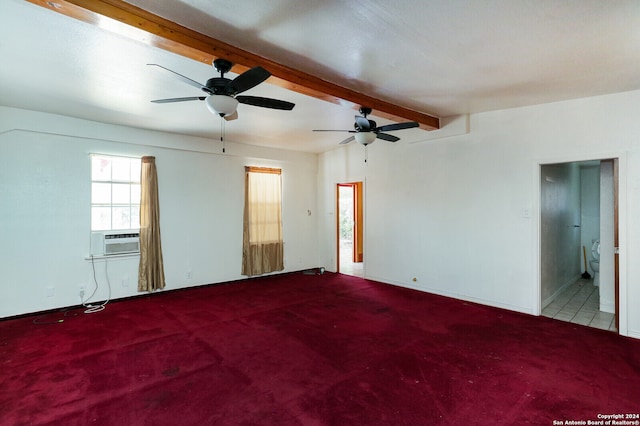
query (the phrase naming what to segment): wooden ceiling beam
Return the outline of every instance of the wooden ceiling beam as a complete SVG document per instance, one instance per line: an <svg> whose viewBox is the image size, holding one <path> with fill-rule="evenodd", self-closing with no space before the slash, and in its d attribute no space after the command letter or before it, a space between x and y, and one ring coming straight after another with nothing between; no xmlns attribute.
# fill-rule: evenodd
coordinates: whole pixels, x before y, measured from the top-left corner
<svg viewBox="0 0 640 426"><path fill-rule="evenodd" d="M26 0L32 3L65 15L114 32L119 34L200 62L211 64L215 58L225 58L234 64L234 72L241 73L252 67L260 66L268 70L272 75L268 82L299 93L337 104L344 105L357 109L361 106L370 107L375 111L375 115L395 121L409 120L418 122L423 130L432 130L440 128L439 118L431 115L404 107L357 92L233 46L180 25L120 0Z"/></svg>

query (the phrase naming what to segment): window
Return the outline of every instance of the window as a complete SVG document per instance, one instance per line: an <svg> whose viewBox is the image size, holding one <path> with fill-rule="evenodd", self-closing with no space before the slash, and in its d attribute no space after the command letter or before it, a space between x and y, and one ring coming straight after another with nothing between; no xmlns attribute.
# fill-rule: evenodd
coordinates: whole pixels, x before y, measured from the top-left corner
<svg viewBox="0 0 640 426"><path fill-rule="evenodd" d="M252 276L284 269L284 249L282 237L282 223L281 202L282 194L281 169L254 167L245 167L245 200L243 246L243 255L242 274Z"/></svg>
<svg viewBox="0 0 640 426"><path fill-rule="evenodd" d="M91 193L91 231L139 229L140 196L140 180L141 160L136 158L99 155L93 154L91 158L92 184Z"/></svg>
<svg viewBox="0 0 640 426"><path fill-rule="evenodd" d="M249 229L250 243L269 243L282 241L281 208L281 177L279 169L271 169L252 167L247 175L249 220Z"/></svg>

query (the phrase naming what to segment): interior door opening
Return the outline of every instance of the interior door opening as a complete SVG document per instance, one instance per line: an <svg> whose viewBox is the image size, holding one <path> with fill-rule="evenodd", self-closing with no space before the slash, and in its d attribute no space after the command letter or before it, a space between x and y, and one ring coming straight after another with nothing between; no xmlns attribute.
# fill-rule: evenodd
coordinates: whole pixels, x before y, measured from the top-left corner
<svg viewBox="0 0 640 426"><path fill-rule="evenodd" d="M337 230L337 257L338 261L337 270L340 273L357 276L364 277L364 261L363 238L364 232L363 209L362 182L352 182L350 183L341 183L337 185L337 222L336 226Z"/></svg>
<svg viewBox="0 0 640 426"><path fill-rule="evenodd" d="M619 321L618 196L618 159L604 159L602 160L573 162L541 165L540 182L540 299L543 316L615 332L619 332Z"/></svg>

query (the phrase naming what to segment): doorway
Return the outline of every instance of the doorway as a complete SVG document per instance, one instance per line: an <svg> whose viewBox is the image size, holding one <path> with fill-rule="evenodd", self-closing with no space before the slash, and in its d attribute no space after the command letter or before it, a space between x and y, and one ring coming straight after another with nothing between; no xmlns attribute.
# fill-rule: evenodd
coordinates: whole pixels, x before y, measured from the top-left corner
<svg viewBox="0 0 640 426"><path fill-rule="evenodd" d="M540 297L543 316L615 332L619 330L618 316L619 312L618 237L618 159L600 160L540 165ZM599 262L593 263L599 257Z"/></svg>
<svg viewBox="0 0 640 426"><path fill-rule="evenodd" d="M362 182L337 183L337 222L336 226L337 232L337 271L344 274L364 277L364 251L363 239L364 231L363 208L363 186Z"/></svg>

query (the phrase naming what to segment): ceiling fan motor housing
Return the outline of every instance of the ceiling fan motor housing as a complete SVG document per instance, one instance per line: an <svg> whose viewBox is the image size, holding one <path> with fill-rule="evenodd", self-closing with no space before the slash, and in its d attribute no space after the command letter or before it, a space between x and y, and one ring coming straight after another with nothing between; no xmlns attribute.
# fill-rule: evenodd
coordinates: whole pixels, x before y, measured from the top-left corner
<svg viewBox="0 0 640 426"><path fill-rule="evenodd" d="M214 77L207 80L206 87L211 91L208 93L213 94L228 95L225 90L231 80L226 78L220 77Z"/></svg>
<svg viewBox="0 0 640 426"><path fill-rule="evenodd" d="M354 129L359 132L362 131L370 131L371 129L375 129L377 128L377 124L375 121L366 119L368 120L369 126L367 129L362 128L357 121L354 124Z"/></svg>

